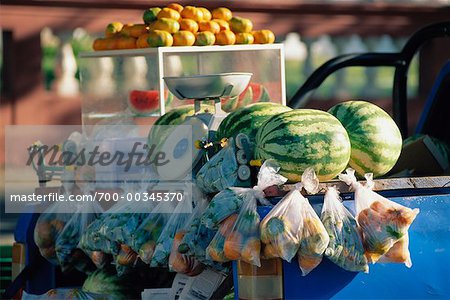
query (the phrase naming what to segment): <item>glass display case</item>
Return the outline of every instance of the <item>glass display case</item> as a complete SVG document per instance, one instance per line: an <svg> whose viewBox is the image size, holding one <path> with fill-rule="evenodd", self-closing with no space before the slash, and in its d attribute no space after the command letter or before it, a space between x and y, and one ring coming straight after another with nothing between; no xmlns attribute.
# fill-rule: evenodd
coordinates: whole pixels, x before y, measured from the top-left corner
<svg viewBox="0 0 450 300"><path fill-rule="evenodd" d="M83 125L107 124L115 124L124 119L131 119L136 124L151 124L161 115L175 107L193 102L189 100L179 100L167 88L163 77L202 75L235 72L244 72L253 73L248 87L238 97L221 99L223 109L228 112L254 102L267 101L285 104L286 99L285 90L284 53L283 44L267 44L265 45L248 45L189 47L166 47L128 50L120 50L89 52L80 54L80 74L83 97L82 102L82 119Z"/></svg>

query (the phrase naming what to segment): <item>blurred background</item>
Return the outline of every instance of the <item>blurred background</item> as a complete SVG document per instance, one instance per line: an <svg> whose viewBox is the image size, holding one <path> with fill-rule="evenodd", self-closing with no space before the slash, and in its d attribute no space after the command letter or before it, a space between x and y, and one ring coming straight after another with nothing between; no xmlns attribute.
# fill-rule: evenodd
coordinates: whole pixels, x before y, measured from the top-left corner
<svg viewBox="0 0 450 300"><path fill-rule="evenodd" d="M125 23L141 23L142 12L149 7L164 6L173 1L123 0L3 0L0 6L0 45L1 93L0 116L2 127L0 133L0 189L3 196L4 136L5 125L14 124L51 124L60 125L81 123L81 106L78 68L68 68L63 61L78 65L77 55L82 51L90 51L93 39L102 35L106 24L115 21ZM291 98L312 72L329 59L342 54L360 52L398 52L403 46L408 37L420 28L430 23L448 20L450 16L450 0L383 1L375 0L343 1L257 0L231 0L227 1L176 1L183 5L203 6L210 9L222 6L230 8L234 14L252 19L256 28L269 28L276 34L276 42L285 44L287 101ZM392 114L392 83L394 71L390 68L354 68L339 71L329 78L315 93L307 104L309 108L327 109L337 102L352 99L363 99L376 103ZM435 39L424 46L413 62L409 71L408 104L409 127L411 133L416 124L424 103L439 70L450 57L450 39ZM0 245L11 245L16 216L2 213ZM3 199L0 206L3 213Z"/></svg>

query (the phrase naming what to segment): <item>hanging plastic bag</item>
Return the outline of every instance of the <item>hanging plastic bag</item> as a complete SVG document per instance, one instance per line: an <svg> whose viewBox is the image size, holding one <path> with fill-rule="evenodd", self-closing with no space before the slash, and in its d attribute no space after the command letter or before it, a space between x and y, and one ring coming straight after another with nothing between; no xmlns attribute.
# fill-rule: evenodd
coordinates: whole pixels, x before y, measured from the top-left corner
<svg viewBox="0 0 450 300"><path fill-rule="evenodd" d="M406 235L411 224L419 212L419 209L412 209L401 205L387 199L372 191L369 187L373 186L371 174L365 174L368 184L366 187L359 183L356 178L352 169L347 169L345 174L340 174L339 179L352 186L355 193L355 199L357 219L362 231L364 245L366 256L369 262L374 263L390 250L393 245Z"/></svg>
<svg viewBox="0 0 450 300"><path fill-rule="evenodd" d="M253 189L237 188L229 188L239 195L244 197L244 202L241 208L238 216L233 228L225 240L224 245L224 254L227 259L232 260L241 260L260 267L260 258L261 246L259 226L260 222L260 218L257 212L257 202L267 205L271 204L266 199L263 191L267 188L274 185L279 185L286 182L286 178L278 174L279 167L273 160L267 160L262 166L258 174L258 184Z"/></svg>
<svg viewBox="0 0 450 300"><path fill-rule="evenodd" d="M274 185L280 185L286 182L286 178L278 174L279 166L272 160L267 160L260 169L258 176L258 181L257 186L252 189L246 188L228 188L220 192L214 196L202 218L202 222L209 228L213 228L217 229L220 222L221 222L229 216L240 211L243 201L247 197L247 193L254 193L254 191L258 191L259 198L266 202L263 191L267 188Z"/></svg>
<svg viewBox="0 0 450 300"><path fill-rule="evenodd" d="M324 226L311 205L306 198L299 198L302 223L301 234L299 231L300 241L300 246L297 255L299 266L302 272L302 276L305 276L320 264L324 253L329 244L329 236Z"/></svg>
<svg viewBox="0 0 450 300"><path fill-rule="evenodd" d="M220 223L218 231L211 242L208 246L206 250L206 258L221 263L229 261L226 257L224 252L225 240L230 234L233 228L239 214L232 214L221 223Z"/></svg>
<svg viewBox="0 0 450 300"><path fill-rule="evenodd" d="M66 224L71 218L73 214L63 213L68 208L63 205L73 205L75 211L75 205L62 202L57 202L50 205L39 217L36 224L34 232L34 240L42 256L52 263L58 266L58 261L56 253L56 242L62 231L63 231Z"/></svg>
<svg viewBox="0 0 450 300"><path fill-rule="evenodd" d="M216 154L207 162L202 167L197 174L196 179L197 186L206 193L216 193L224 190L229 187L235 186L238 180L238 163L236 159L234 142L232 138L228 140L228 144Z"/></svg>
<svg viewBox="0 0 450 300"><path fill-rule="evenodd" d="M191 276L199 275L204 268L204 264L194 257L193 250L189 252L190 246L186 244L187 240L183 239L189 232L193 223L195 223L204 212L208 203L206 199L199 193L195 195L195 206L190 217L186 222L183 229L181 229L175 234L169 259L169 269L173 271ZM193 240L195 231L190 234L191 239ZM180 253L179 249L183 249ZM194 247L192 243L191 247ZM191 252L191 254L186 253Z"/></svg>
<svg viewBox="0 0 450 300"><path fill-rule="evenodd" d="M325 252L325 256L340 267L348 271L357 272L368 272L369 269L367 260L365 256L364 249L358 226L356 220L341 202L337 189L334 187L329 187L324 198L324 203L321 214L321 220L327 231L330 238L330 242Z"/></svg>
<svg viewBox="0 0 450 300"><path fill-rule="evenodd" d="M391 247L388 252L381 257L377 262L384 263L403 263L406 267L411 268L412 266L412 261L410 256L409 247L409 234L407 233Z"/></svg>
<svg viewBox="0 0 450 300"><path fill-rule="evenodd" d="M170 214L166 213L167 211L167 205L174 205L174 203L166 202L160 202L147 216L141 223L139 227L131 234L130 239L130 244L132 249L138 254L140 259L146 264L150 264L156 248L157 242L162 232L170 217Z"/></svg>
<svg viewBox="0 0 450 300"><path fill-rule="evenodd" d="M186 222L189 218L191 214L187 212L192 210L192 201L186 199L179 203L168 220L161 234L158 239L152 259L150 265L152 267L162 267L167 266L170 253L173 242L176 232L180 230L184 226Z"/></svg>
<svg viewBox="0 0 450 300"><path fill-rule="evenodd" d="M264 244L263 249L263 256L266 258L272 258L279 257L290 262L297 252L300 245L300 239L299 234L302 225L300 199L304 199L300 191L303 187L311 193L317 192L319 182L314 172L313 168L307 168L302 175L302 182L297 184L293 190L283 197L272 209L261 222L260 226L261 236L261 240Z"/></svg>
<svg viewBox="0 0 450 300"><path fill-rule="evenodd" d="M68 270L72 267L77 267L77 269L85 270L87 262L86 261L87 256L84 258L82 251L80 254L78 247L79 242L88 225L96 219L101 214L102 209L97 202L91 202L87 203L76 203L76 211L66 223L63 229L57 239L55 245L56 256L63 272Z"/></svg>

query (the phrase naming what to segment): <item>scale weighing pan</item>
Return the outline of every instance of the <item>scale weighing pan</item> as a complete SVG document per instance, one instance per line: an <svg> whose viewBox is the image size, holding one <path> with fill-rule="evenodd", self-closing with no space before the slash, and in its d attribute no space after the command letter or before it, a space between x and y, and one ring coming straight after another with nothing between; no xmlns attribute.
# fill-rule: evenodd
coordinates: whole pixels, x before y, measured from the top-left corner
<svg viewBox="0 0 450 300"><path fill-rule="evenodd" d="M201 75L196 75L177 77L165 77L163 78L170 92L176 96L179 100L188 99L201 100L218 99L224 97L234 97L240 95L248 85L253 74L252 73L234 72L232 73L225 73Z"/></svg>

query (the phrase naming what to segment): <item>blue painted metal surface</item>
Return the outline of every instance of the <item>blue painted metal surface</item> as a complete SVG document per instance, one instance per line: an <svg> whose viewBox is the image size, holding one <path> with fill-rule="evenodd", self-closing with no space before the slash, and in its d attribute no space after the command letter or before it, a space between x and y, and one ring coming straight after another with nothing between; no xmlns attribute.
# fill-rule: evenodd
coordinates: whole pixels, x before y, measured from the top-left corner
<svg viewBox="0 0 450 300"><path fill-rule="evenodd" d="M348 272L338 267L325 258L321 264L306 277L302 277L295 258L292 263L283 262L284 281L284 299L305 299L332 298L336 299L375 298L413 298L417 299L430 298L450 298L450 279L448 267L450 263L450 194L445 195L422 196L391 198L391 200L412 208L419 208L420 212L409 231L410 237L410 250L413 266L409 269L402 264L379 264L371 265L369 274ZM316 211L320 213L321 203L315 199L311 201ZM343 201L350 210L354 209L354 201ZM236 274L234 271L236 294L237 298L238 288Z"/></svg>

